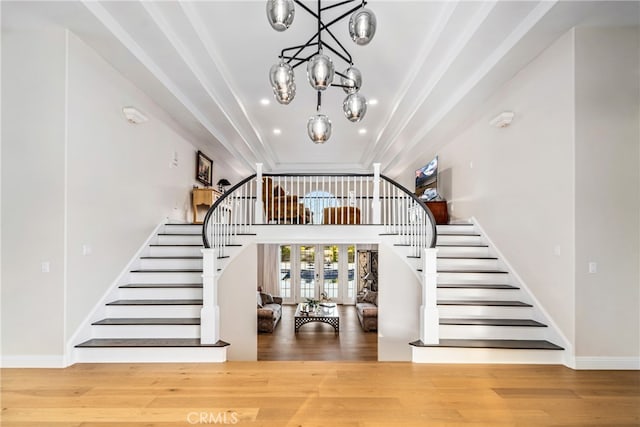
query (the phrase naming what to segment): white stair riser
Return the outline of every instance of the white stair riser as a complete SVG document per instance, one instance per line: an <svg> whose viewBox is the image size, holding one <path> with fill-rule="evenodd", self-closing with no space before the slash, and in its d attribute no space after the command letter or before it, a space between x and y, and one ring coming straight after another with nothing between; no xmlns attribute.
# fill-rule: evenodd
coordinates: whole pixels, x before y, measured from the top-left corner
<svg viewBox="0 0 640 427"><path fill-rule="evenodd" d="M202 246L151 246L149 249L149 256L202 256Z"/></svg>
<svg viewBox="0 0 640 427"><path fill-rule="evenodd" d="M77 348L75 353L76 359L76 363L152 363L156 362L171 363L200 363L204 362L217 363L225 362L227 360L226 351L226 347L178 347L158 348L154 347L148 348L141 347L139 348Z"/></svg>
<svg viewBox="0 0 640 427"><path fill-rule="evenodd" d="M203 243L202 236L193 234L195 235L157 235L157 244L164 245L182 245L201 244Z"/></svg>
<svg viewBox="0 0 640 427"><path fill-rule="evenodd" d="M438 305L438 310L441 318L456 318L479 317L490 318L511 319L515 319L519 318L524 319L532 319L533 311L531 307L519 307L487 306L473 306L451 305Z"/></svg>
<svg viewBox="0 0 640 427"><path fill-rule="evenodd" d="M495 270L499 269L499 264L497 259L471 259L457 258L449 259L437 258L437 269L460 270L468 269L473 270Z"/></svg>
<svg viewBox="0 0 640 427"><path fill-rule="evenodd" d="M439 331L440 339L501 339L524 340L542 340L546 339L546 328L542 327L525 327L503 326L467 325L440 325Z"/></svg>
<svg viewBox="0 0 640 427"><path fill-rule="evenodd" d="M119 299L197 299L202 299L202 288L190 288L184 287L182 288L119 288Z"/></svg>
<svg viewBox="0 0 640 427"><path fill-rule="evenodd" d="M437 225L436 228L438 234L477 234L474 225L455 225L449 224L447 225Z"/></svg>
<svg viewBox="0 0 640 427"><path fill-rule="evenodd" d="M497 363L524 364L564 364L564 351L554 350L524 350L473 348L421 347L412 347L412 360L416 363Z"/></svg>
<svg viewBox="0 0 640 427"><path fill-rule="evenodd" d="M92 325L92 337L95 338L184 338L200 338L200 325Z"/></svg>
<svg viewBox="0 0 640 427"><path fill-rule="evenodd" d="M186 225L176 224L165 224L163 232L165 234L187 234L202 235L202 225L192 225L184 224Z"/></svg>
<svg viewBox="0 0 640 427"><path fill-rule="evenodd" d="M437 245L478 245L483 243L481 237L482 236L470 235L439 235L437 238Z"/></svg>
<svg viewBox="0 0 640 427"><path fill-rule="evenodd" d="M106 317L111 318L189 318L200 317L202 307L199 305L153 305L121 306L112 306L106 306Z"/></svg>
<svg viewBox="0 0 640 427"><path fill-rule="evenodd" d="M483 257L490 256L488 247L461 246L438 246L438 257Z"/></svg>
<svg viewBox="0 0 640 427"><path fill-rule="evenodd" d="M437 282L440 284L444 284L448 283L453 284L460 283L464 284L468 283L485 284L508 284L509 276L508 274L500 273L458 273L438 272Z"/></svg>
<svg viewBox="0 0 640 427"><path fill-rule="evenodd" d="M203 263L202 258L196 259L178 259L156 258L151 259L149 258L145 258L140 260L140 268L143 269L202 269Z"/></svg>
<svg viewBox="0 0 640 427"><path fill-rule="evenodd" d="M202 272L157 272L149 273L131 272L129 276L130 279L130 283L179 283L183 284L186 283L190 284L195 283L202 283Z"/></svg>
<svg viewBox="0 0 640 427"><path fill-rule="evenodd" d="M472 299L495 300L510 300L508 301L520 300L521 293L517 290L501 289L483 289L461 288L437 288L437 296L438 300L463 300Z"/></svg>

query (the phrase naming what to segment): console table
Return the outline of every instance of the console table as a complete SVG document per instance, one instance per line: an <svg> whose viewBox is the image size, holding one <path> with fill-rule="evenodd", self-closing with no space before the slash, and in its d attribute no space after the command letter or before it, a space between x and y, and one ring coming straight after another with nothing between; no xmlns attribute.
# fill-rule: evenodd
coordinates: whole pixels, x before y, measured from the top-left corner
<svg viewBox="0 0 640 427"><path fill-rule="evenodd" d="M426 201L425 204L431 211L438 225L444 224L448 224L449 220L448 210L446 201Z"/></svg>
<svg viewBox="0 0 640 427"><path fill-rule="evenodd" d="M194 188L192 191L193 223L199 224L203 222L198 220L198 206L204 205L208 208L212 206L222 193L216 189L210 188Z"/></svg>

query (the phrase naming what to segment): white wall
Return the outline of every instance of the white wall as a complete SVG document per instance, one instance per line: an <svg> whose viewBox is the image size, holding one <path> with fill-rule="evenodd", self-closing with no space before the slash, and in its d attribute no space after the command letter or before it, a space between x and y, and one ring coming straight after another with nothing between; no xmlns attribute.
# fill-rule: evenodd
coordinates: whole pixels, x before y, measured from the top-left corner
<svg viewBox="0 0 640 427"><path fill-rule="evenodd" d="M219 281L219 290L218 294L220 310L220 337L231 344L227 350L227 360L232 361L257 361L257 314L256 305L257 273L257 245L254 243L242 248L242 252L235 257L225 269Z"/></svg>
<svg viewBox="0 0 640 427"><path fill-rule="evenodd" d="M166 124L166 115L155 104L74 35L63 30L2 31L3 124L2 129L2 247L2 352L4 361L22 360L34 365L60 365L67 341L155 226L166 217L187 220L191 187L195 182L195 148ZM129 124L122 115L122 106L136 106L150 118L148 122L137 126ZM41 273L42 261L50 261L51 273ZM175 152L178 156L178 168L169 167ZM91 254L83 256L83 244L91 248Z"/></svg>
<svg viewBox="0 0 640 427"><path fill-rule="evenodd" d="M65 31L52 30L33 33L2 32L2 247L2 355L27 354L49 359L54 365L62 362L54 360L62 355L64 340L64 237L65 215L64 196L65 62ZM50 273L42 273L41 262L50 262Z"/></svg>
<svg viewBox="0 0 640 427"><path fill-rule="evenodd" d="M387 244L379 244L378 249L378 309L378 361L411 361L412 353L409 343L420 338L419 315L419 310L422 299L421 286L417 276L403 259Z"/></svg>
<svg viewBox="0 0 640 427"><path fill-rule="evenodd" d="M438 152L443 196L450 202L449 208L452 219L467 219L475 216L498 247L570 341L573 341L575 312L574 303L574 147L573 128L574 118L573 33L569 32L558 40L491 97L482 108L483 116ZM504 110L514 111L516 115L511 127L500 129L490 127L489 120ZM409 170L413 170L429 159L420 159Z"/></svg>
<svg viewBox="0 0 640 427"><path fill-rule="evenodd" d="M639 123L640 119L639 58L640 47L638 27L618 29L584 28L576 30L576 263L576 357L621 357L640 356L640 276L638 258L640 251L639 229L640 205L639 147L640 143ZM597 262L597 274L588 274L589 262Z"/></svg>
<svg viewBox="0 0 640 427"><path fill-rule="evenodd" d="M68 242L67 335L71 336L95 304L156 225L165 217L169 216L186 221L190 203L190 190L195 181L195 148L161 120L162 111L144 94L108 64L95 52L74 35L70 33L69 48L69 86L68 199ZM123 106L134 106L149 117L149 122L137 125L128 123L121 112ZM178 167L170 167L174 153L178 153ZM89 245L92 251L91 255L83 256L83 245Z"/></svg>

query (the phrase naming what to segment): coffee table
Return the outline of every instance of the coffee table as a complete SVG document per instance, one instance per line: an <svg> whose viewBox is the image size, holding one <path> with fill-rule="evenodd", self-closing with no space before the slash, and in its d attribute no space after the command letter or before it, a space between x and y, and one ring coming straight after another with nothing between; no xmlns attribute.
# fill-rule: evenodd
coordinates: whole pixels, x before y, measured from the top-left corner
<svg viewBox="0 0 640 427"><path fill-rule="evenodd" d="M334 327L335 333L339 333L339 316L337 306L335 303L321 303L319 307L314 311L307 312L302 310L307 304L303 303L299 303L294 316L294 330L296 334L301 326L307 323L316 322L326 323Z"/></svg>

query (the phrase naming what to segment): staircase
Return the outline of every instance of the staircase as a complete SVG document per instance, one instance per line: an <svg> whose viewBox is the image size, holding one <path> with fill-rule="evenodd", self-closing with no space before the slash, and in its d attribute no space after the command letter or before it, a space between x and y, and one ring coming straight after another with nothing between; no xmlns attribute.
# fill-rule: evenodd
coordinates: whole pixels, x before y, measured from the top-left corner
<svg viewBox="0 0 640 427"><path fill-rule="evenodd" d="M107 302L101 312L105 315L91 324L91 338L75 346L75 362L213 362L226 360L226 343L221 341L212 345L200 344L200 311L202 307L202 224L165 224L139 259L136 267L130 271L125 284L118 286L117 298Z"/></svg>
<svg viewBox="0 0 640 427"><path fill-rule="evenodd" d="M514 284L512 276L497 257L473 224L438 225L438 258L437 301L440 318L440 343L433 345L426 345L419 341L413 342L414 361L434 363L476 362L497 363L562 363L563 348L549 341L549 328L542 319L536 318L537 313L524 291Z"/></svg>

